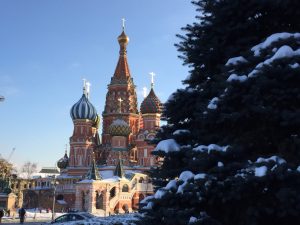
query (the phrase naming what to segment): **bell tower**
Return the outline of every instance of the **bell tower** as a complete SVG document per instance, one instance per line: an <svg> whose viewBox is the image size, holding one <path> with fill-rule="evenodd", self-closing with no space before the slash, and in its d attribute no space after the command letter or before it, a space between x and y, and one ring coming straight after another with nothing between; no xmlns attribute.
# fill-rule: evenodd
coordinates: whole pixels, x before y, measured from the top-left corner
<svg viewBox="0 0 300 225"><path fill-rule="evenodd" d="M108 91L106 97L105 107L102 114L103 118L102 141L102 146L111 149L108 151L112 151L112 135L110 131L110 127L115 120L123 120L128 124L129 128L129 133L124 136L126 139L126 147L128 151L122 154L128 154L128 157L124 156L122 157L129 159L130 150L135 146L135 137L137 134L139 127L139 114L137 104L137 97L133 80L131 76L127 59L127 46L129 41L129 37L125 33L124 19L122 32L118 38L118 41L120 46L119 57L117 65L113 76L112 76L110 84L108 86ZM109 153L111 159L113 158L114 160L109 160L108 164L116 164L118 159L118 154ZM122 109L118 107L119 103L118 100L122 98Z"/></svg>

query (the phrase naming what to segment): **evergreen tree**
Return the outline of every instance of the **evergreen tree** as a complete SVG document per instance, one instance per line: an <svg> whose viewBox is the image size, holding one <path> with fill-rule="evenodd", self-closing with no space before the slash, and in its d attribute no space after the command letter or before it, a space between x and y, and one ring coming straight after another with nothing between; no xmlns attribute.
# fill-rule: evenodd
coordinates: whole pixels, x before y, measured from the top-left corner
<svg viewBox="0 0 300 225"><path fill-rule="evenodd" d="M168 123L161 131L157 137L165 141L161 141L153 153L165 159L163 165L151 171L155 184L161 187L155 194L142 202L142 224L243 224L298 224L300 220L300 144L300 65L300 34L295 32L300 31L300 25L296 19L300 13L298 9L300 5L297 1L261 1L257 0L241 1L228 0L208 1L201 0L193 3L198 6L200 14L197 18L199 22L184 28L187 34L179 37L183 40L177 45L185 64L191 65L190 75L184 82L188 87L176 91L167 102L165 112Z"/></svg>

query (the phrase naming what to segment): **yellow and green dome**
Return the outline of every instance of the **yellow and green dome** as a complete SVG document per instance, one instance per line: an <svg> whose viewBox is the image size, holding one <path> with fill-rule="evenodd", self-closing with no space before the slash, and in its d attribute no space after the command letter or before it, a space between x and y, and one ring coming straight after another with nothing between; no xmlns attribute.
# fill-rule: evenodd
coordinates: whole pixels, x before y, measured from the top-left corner
<svg viewBox="0 0 300 225"><path fill-rule="evenodd" d="M122 119L115 119L111 125L110 124L109 130L109 134L112 136L128 136L131 132L131 130L128 124Z"/></svg>

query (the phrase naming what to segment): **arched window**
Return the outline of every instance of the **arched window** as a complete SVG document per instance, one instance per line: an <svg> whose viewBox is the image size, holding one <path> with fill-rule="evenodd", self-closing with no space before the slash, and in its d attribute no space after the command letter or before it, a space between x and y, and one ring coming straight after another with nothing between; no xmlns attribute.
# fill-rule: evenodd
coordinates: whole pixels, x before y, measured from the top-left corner
<svg viewBox="0 0 300 225"><path fill-rule="evenodd" d="M85 211L85 194L83 190L82 192L82 200L81 198L82 202L82 210Z"/></svg>
<svg viewBox="0 0 300 225"><path fill-rule="evenodd" d="M96 205L95 203L96 209L103 209L103 194L98 192L97 190L96 193Z"/></svg>
<svg viewBox="0 0 300 225"><path fill-rule="evenodd" d="M125 204L122 206L122 210L123 209L125 213L129 213L129 208L127 204Z"/></svg>
<svg viewBox="0 0 300 225"><path fill-rule="evenodd" d="M116 187L113 187L110 191L110 199L116 196Z"/></svg>
<svg viewBox="0 0 300 225"><path fill-rule="evenodd" d="M129 192L129 188L127 184L124 184L122 188L122 192Z"/></svg>

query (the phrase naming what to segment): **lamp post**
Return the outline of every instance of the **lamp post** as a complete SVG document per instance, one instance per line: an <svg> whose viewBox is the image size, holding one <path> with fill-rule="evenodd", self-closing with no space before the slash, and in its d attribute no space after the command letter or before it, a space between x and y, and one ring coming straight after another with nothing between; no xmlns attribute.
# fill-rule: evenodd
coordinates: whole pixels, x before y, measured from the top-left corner
<svg viewBox="0 0 300 225"><path fill-rule="evenodd" d="M55 206L56 194L56 190L58 184L59 184L58 180L57 182L54 176L54 179L51 183L53 187L53 195L52 210L52 220L54 220L54 214Z"/></svg>

